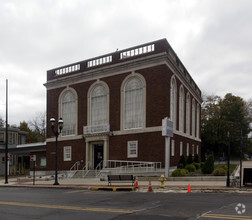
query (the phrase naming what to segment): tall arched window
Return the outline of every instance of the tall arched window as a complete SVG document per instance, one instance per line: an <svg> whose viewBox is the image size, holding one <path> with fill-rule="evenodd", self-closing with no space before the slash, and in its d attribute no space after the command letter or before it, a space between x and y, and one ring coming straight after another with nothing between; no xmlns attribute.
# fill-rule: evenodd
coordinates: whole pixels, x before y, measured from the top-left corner
<svg viewBox="0 0 252 220"><path fill-rule="evenodd" d="M199 134L200 124L200 107L198 103L197 106L197 115L196 130L196 137L199 138Z"/></svg>
<svg viewBox="0 0 252 220"><path fill-rule="evenodd" d="M177 95L176 82L175 78L172 78L171 82L170 93L170 118L173 122L174 129L176 129L176 115L177 97L176 99Z"/></svg>
<svg viewBox="0 0 252 220"><path fill-rule="evenodd" d="M195 101L193 98L192 103L192 136L195 136L195 116L196 110L195 105Z"/></svg>
<svg viewBox="0 0 252 220"><path fill-rule="evenodd" d="M76 104L77 106L77 100L76 96L74 92L70 90L66 90L61 97L61 114L64 121L64 125L62 131L62 136L75 135L76 133L76 129L77 113L77 109Z"/></svg>
<svg viewBox="0 0 252 220"><path fill-rule="evenodd" d="M184 132L184 90L183 86L180 87L179 100L179 130L182 132Z"/></svg>
<svg viewBox="0 0 252 220"><path fill-rule="evenodd" d="M143 115L144 117L143 110L143 83L139 77L133 76L128 79L125 84L124 89L124 129L141 128L143 127Z"/></svg>
<svg viewBox="0 0 252 220"><path fill-rule="evenodd" d="M106 89L102 84L98 84L92 89L90 97L90 124L94 126L97 125L103 125L108 123L107 114L107 97L108 93Z"/></svg>
<svg viewBox="0 0 252 220"><path fill-rule="evenodd" d="M190 97L189 93L187 93L186 104L186 133L190 135L190 105L191 107L190 102Z"/></svg>

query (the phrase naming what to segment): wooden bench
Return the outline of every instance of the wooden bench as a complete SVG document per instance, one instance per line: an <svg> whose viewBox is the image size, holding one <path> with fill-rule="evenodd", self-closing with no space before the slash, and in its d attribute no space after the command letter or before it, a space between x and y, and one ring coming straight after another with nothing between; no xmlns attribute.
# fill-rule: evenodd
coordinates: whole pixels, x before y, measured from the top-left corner
<svg viewBox="0 0 252 220"><path fill-rule="evenodd" d="M131 182L133 187L134 183L135 183L135 177L132 175L109 175L107 176L108 178L108 185L111 186L111 182Z"/></svg>

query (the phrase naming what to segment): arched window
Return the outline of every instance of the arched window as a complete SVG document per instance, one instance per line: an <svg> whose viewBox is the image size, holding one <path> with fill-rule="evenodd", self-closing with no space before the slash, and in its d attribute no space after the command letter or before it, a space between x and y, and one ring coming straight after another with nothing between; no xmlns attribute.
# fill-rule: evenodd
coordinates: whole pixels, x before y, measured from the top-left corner
<svg viewBox="0 0 252 220"><path fill-rule="evenodd" d="M183 86L180 87L179 100L179 130L182 132L184 132L184 90Z"/></svg>
<svg viewBox="0 0 252 220"><path fill-rule="evenodd" d="M196 130L196 137L199 138L199 134L200 124L200 107L198 103L197 106L197 115Z"/></svg>
<svg viewBox="0 0 252 220"><path fill-rule="evenodd" d="M124 107L123 105L124 111L124 129L141 128L143 127L143 115L144 117L143 110L143 83L139 77L133 76L128 79L125 84L124 89Z"/></svg>
<svg viewBox="0 0 252 220"><path fill-rule="evenodd" d="M190 102L190 97L189 93L187 93L186 104L186 133L190 135L190 105L191 107Z"/></svg>
<svg viewBox="0 0 252 220"><path fill-rule="evenodd" d="M62 131L62 136L75 135L76 133L76 129L77 113L77 109L76 104L77 106L77 100L76 96L74 92L70 90L66 90L61 97L61 114L64 121L64 125Z"/></svg>
<svg viewBox="0 0 252 220"><path fill-rule="evenodd" d="M176 114L177 98L176 100L177 95L176 82L175 78L172 78L171 82L170 93L170 118L173 122L174 129L176 129Z"/></svg>
<svg viewBox="0 0 252 220"><path fill-rule="evenodd" d="M102 84L95 85L91 92L90 102L90 123L92 126L97 125L103 125L108 123L107 112L107 97L108 93L106 89Z"/></svg>
<svg viewBox="0 0 252 220"><path fill-rule="evenodd" d="M195 105L195 101L193 98L192 103L192 136L195 136L195 116L196 110Z"/></svg>

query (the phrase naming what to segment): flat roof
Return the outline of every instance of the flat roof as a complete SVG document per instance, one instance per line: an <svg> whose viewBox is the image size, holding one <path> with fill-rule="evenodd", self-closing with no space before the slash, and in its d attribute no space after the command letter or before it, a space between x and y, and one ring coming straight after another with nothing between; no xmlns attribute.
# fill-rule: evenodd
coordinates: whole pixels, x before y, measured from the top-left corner
<svg viewBox="0 0 252 220"><path fill-rule="evenodd" d="M83 74L87 73L91 71L99 70L100 68L104 68L118 64L122 64L131 61L135 62L136 59L148 57L155 55L162 54L166 54L166 55L180 73L185 80L196 92L201 97L201 92L199 88L175 52L166 39L159 40L132 47L126 49L120 50L100 56L89 59L55 68L47 71L47 83L43 84L47 87L50 81L52 81L71 76L77 74Z"/></svg>
<svg viewBox="0 0 252 220"><path fill-rule="evenodd" d="M42 142L40 143L36 143L26 144L18 145L14 148L10 148L9 147L8 152L28 152L45 151L46 149L46 142ZM0 149L1 154L2 153L5 152L5 149Z"/></svg>

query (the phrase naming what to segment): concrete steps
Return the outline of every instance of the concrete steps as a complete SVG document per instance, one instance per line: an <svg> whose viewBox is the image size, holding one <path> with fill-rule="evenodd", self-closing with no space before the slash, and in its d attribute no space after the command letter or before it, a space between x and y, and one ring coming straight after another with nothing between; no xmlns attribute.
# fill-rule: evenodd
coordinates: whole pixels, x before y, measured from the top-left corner
<svg viewBox="0 0 252 220"><path fill-rule="evenodd" d="M89 171L83 170L79 170L71 177L74 178L95 178L97 174L97 171L95 170L87 170Z"/></svg>

